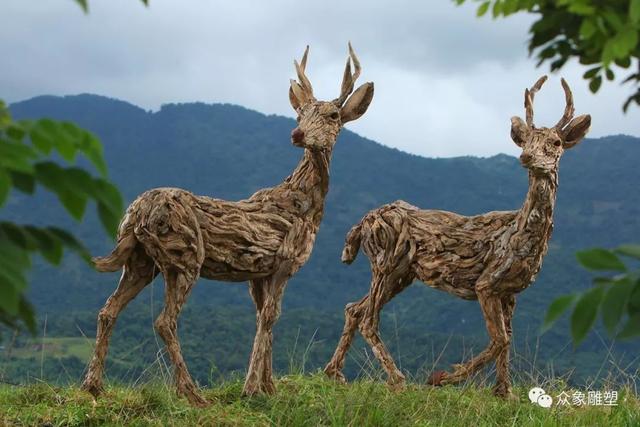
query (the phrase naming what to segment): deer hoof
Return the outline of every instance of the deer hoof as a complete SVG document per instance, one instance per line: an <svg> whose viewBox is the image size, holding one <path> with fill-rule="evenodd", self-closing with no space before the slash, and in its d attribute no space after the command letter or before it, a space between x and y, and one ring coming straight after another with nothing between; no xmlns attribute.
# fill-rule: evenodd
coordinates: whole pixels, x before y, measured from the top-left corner
<svg viewBox="0 0 640 427"><path fill-rule="evenodd" d="M104 390L103 386L93 382L88 382L86 381L82 384L81 389L91 394L92 395L94 399L96 399L102 394Z"/></svg>
<svg viewBox="0 0 640 427"><path fill-rule="evenodd" d="M337 370L334 370L328 367L327 366L324 370L325 375L329 378L336 381L338 383L343 385L347 383L346 379L344 375L341 371Z"/></svg>
<svg viewBox="0 0 640 427"><path fill-rule="evenodd" d="M427 382L428 385L437 386L443 386L442 382L446 375L446 371L434 371L429 378Z"/></svg>

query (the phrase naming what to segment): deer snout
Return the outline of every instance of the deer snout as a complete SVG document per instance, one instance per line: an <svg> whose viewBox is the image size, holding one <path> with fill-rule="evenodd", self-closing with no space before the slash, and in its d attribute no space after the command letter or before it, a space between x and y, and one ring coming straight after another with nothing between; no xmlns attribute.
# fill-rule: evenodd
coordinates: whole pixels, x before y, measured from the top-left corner
<svg viewBox="0 0 640 427"><path fill-rule="evenodd" d="M532 155L528 153L522 153L520 157L520 161L524 164L525 164L529 163L532 159Z"/></svg>
<svg viewBox="0 0 640 427"><path fill-rule="evenodd" d="M302 130L298 127L296 127L291 133L292 144L300 146L303 143L305 135L304 131Z"/></svg>

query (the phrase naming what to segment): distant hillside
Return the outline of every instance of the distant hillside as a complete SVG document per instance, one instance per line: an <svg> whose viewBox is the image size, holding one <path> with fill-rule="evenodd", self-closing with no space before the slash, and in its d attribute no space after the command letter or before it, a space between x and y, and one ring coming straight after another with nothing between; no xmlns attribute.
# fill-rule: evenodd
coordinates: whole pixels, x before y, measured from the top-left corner
<svg viewBox="0 0 640 427"><path fill-rule="evenodd" d="M515 158L503 155L486 158L465 157L445 159L425 158L390 149L345 130L340 136L333 155L330 188L324 219L311 260L290 283L284 298L284 314L276 332L276 345L298 338L302 347L314 336L313 364L320 365L332 350L340 333L344 304L361 297L368 290L369 270L364 256L351 266L339 264L345 232L370 209L399 198L421 207L451 210L466 214L518 208L524 199L528 176ZM225 199L244 199L258 189L280 183L294 168L303 152L289 143L289 134L295 123L292 119L262 114L234 105L170 104L153 113L118 100L91 95L59 97L44 96L11 105L15 118L50 117L74 121L96 133L103 142L110 173L129 201L146 189L159 186L175 186ZM593 246L612 246L640 239L640 139L623 135L587 140L563 156L554 232L547 258L537 282L519 297L515 323L516 338L534 340L548 303L559 294L589 286L590 276L577 266L574 255L576 249ZM398 336L390 347L403 355L410 370L421 365L452 334L459 346L471 345L476 352L484 345L484 326L478 306L416 284L386 307L384 326ZM85 334L94 334L94 315L115 287L118 274L97 274L71 257L61 270L39 265L33 275L30 295L41 315L47 314L60 335L78 335L76 323L83 323ZM188 339L203 339L191 331L201 328L213 347L223 322L239 324L226 335L235 337L215 349L217 366L224 370L241 368L249 353L254 314L245 286L200 281L187 308L181 334ZM72 227L97 255L108 252L112 246L91 214L81 225L68 221L54 198L41 194L33 201L16 193L2 215L19 222L54 223ZM145 292L127 313L129 320L121 329L151 326L151 320L140 312L149 310L150 292ZM576 358L588 355L587 371L597 367L604 349L599 339L592 339L579 349ZM569 342L562 325L542 338L549 355ZM202 348L193 343L193 358L211 362L212 357L200 355ZM224 365L229 352L240 352L240 363ZM636 344L621 345L619 354L640 349ZM567 353L559 365L571 366L577 359ZM154 312L162 299L156 286ZM458 360L461 355L457 349L448 356ZM513 144L505 133L504 144Z"/></svg>

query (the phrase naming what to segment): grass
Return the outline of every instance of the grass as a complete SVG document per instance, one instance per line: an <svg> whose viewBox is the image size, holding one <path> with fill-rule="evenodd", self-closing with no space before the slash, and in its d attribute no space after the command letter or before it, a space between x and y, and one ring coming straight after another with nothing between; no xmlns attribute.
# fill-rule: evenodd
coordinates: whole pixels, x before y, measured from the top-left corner
<svg viewBox="0 0 640 427"><path fill-rule="evenodd" d="M554 406L548 410L530 402L527 397L528 387L514 388L519 401L506 401L493 397L488 388L472 383L463 386L435 388L412 383L403 392L392 392L380 381L364 379L343 386L327 379L320 373L310 375L289 375L277 379L278 392L273 396L241 397L242 379L230 380L210 388L203 389L203 395L213 403L205 409L191 408L184 399L176 397L171 387L164 384L148 384L138 387L110 385L103 396L96 402L76 386L57 388L44 383L21 386L0 386L0 425L17 426L47 425L56 426L129 425L133 426L230 425L255 425L262 426L279 425L381 426L414 425L437 426L601 426L627 426L640 425L640 402L630 389L619 390L618 406ZM552 397L562 392L561 383L547 390Z"/></svg>

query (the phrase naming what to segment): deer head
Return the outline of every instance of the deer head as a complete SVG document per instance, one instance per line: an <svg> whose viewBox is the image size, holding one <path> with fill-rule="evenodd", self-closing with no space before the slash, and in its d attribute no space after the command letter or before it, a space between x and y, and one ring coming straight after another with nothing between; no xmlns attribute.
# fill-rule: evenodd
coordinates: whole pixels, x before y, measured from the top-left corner
<svg viewBox="0 0 640 427"><path fill-rule="evenodd" d="M305 71L309 47L307 47L300 63L294 60L298 81L292 79L289 94L291 105L298 115L297 119L298 125L292 132L291 136L293 145L313 150L331 150L342 127L346 123L357 119L365 113L373 97L374 87L372 82L364 83L353 93L354 84L361 71L360 63L350 43L349 50L339 97L331 101L319 101L315 99L310 81L305 75ZM350 71L353 63L354 73Z"/></svg>
<svg viewBox="0 0 640 427"><path fill-rule="evenodd" d="M581 141L588 131L591 123L590 115L583 115L573 118L574 110L573 99L571 91L565 80L561 79L562 86L564 90L566 104L563 116L553 128L539 127L533 125L533 102L535 94L542 86L548 77L543 75L530 89L525 89L524 103L526 114L526 123L519 117L511 117L511 136L514 142L523 149L520 159L523 166L537 174L548 174L557 170L559 160L564 151L575 146Z"/></svg>

